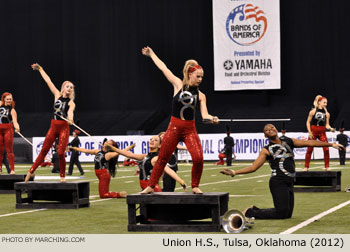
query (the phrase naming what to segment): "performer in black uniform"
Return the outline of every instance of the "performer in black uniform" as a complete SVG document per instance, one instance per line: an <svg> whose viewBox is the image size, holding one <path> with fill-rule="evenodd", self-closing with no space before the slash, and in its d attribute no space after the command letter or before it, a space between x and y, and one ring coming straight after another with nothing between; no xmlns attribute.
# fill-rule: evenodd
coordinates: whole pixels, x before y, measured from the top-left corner
<svg viewBox="0 0 350 252"><path fill-rule="evenodd" d="M153 169L153 167L157 160L161 144L161 138L158 136L153 136L149 142L149 154L135 154L131 152L119 149L120 148L114 148L110 146L112 150L126 157L141 161L140 162L139 167L139 177L140 187L144 189L148 186L148 182L151 176ZM168 174L174 179L179 182L182 187L186 190L187 185L185 183L175 172L166 165L164 171ZM157 183L154 188L154 192L160 192L162 191L159 185Z"/></svg>
<svg viewBox="0 0 350 252"><path fill-rule="evenodd" d="M99 180L99 192L100 198L125 198L127 194L125 191L117 192L109 192L109 189L111 177L115 177L116 171L116 165L118 165L118 158L119 154L110 150L110 146L116 147L117 145L115 141L111 140L104 139L101 151L100 149L95 149L91 150L77 147L70 147L70 151L82 152L90 154L95 156L94 160L95 168L95 173ZM124 150L130 150L136 145L132 145Z"/></svg>
<svg viewBox="0 0 350 252"><path fill-rule="evenodd" d="M339 155L340 165L345 165L346 155L346 147L348 144L348 137L345 133L344 135L344 123L343 121L340 130L339 128L340 134L337 135L336 140L338 143L344 146L344 149L339 149Z"/></svg>
<svg viewBox="0 0 350 252"><path fill-rule="evenodd" d="M331 146L338 149L343 147L342 145L335 143L331 143L313 140L304 141L286 137L284 136L278 138L278 132L274 125L268 123L264 128L264 134L269 140L269 144L264 147L257 158L251 166L237 170L223 169L225 170L219 171L223 174L232 176L254 172L262 166L266 160L268 160L271 168L271 177L269 183L270 190L273 198L274 208L262 209L255 206L248 208L244 211L246 217L254 217L257 219L280 219L291 218L294 207L294 184L295 172L294 153L292 149L302 147L318 147Z"/></svg>
<svg viewBox="0 0 350 252"><path fill-rule="evenodd" d="M79 152L72 150L71 154L70 161L69 169L67 175L72 175L73 171L74 164L76 164L79 170L81 176L85 175L84 174L84 172L80 163L79 158ZM79 147L80 145L80 141L78 136L80 133L80 131L76 130L73 131L73 135L74 139L67 145L70 147Z"/></svg>
<svg viewBox="0 0 350 252"><path fill-rule="evenodd" d="M32 70L38 70L54 97L54 108L53 119L51 120L51 124L44 141L43 146L39 154L31 168L27 174L25 182L29 181L30 177L32 177L34 173L37 168L44 160L46 155L51 147L55 141L58 136L59 139L58 150L60 173L60 178L61 182L65 182L65 172L66 166L65 155L65 151L69 141L69 124L73 123L74 112L75 108L74 97L75 99L74 86L70 81L64 81L61 86L61 91L58 90L52 82L50 78L39 64L36 63L32 65ZM66 120L62 119L63 116ZM66 121L68 119L69 123Z"/></svg>
<svg viewBox="0 0 350 252"><path fill-rule="evenodd" d="M203 119L215 123L219 122L218 118L209 114L206 103L206 96L198 89L202 81L204 73L203 68L194 60L187 60L183 69L183 81L174 75L158 57L150 47L143 47L142 54L151 58L153 62L173 86L172 115L169 125L164 137L162 146L157 163L155 164L154 169L147 188L140 193L145 194L152 193L155 186L164 172L164 168L169 160L177 145L181 140L185 143L188 150L191 155L193 166L192 165L191 182L192 193L200 194L203 192L199 189L199 185L203 169L203 153L201 143L195 127L195 115L196 107L200 104L200 111Z"/></svg>
<svg viewBox="0 0 350 252"><path fill-rule="evenodd" d="M167 164L167 166L175 172L179 171L178 170L178 151L181 150L187 150L187 148L186 147L179 144L178 144L175 150L169 160ZM163 187L162 191L165 192L175 192L176 180L166 173L164 173L163 178ZM158 134L162 142L165 132L162 132Z"/></svg>
<svg viewBox="0 0 350 252"><path fill-rule="evenodd" d="M335 129L330 126L329 122L330 118L330 114L327 110L327 98L320 95L317 95L314 101L314 107L309 113L306 124L309 135L309 139L318 139L324 142L328 142L326 134L326 129L335 133ZM308 147L307 152L305 156L305 171L308 171L312 153L313 151L313 147ZM327 172L329 169L329 151L328 147L323 147L324 154L324 158L325 168Z"/></svg>
<svg viewBox="0 0 350 252"><path fill-rule="evenodd" d="M17 121L17 113L15 109L15 102L11 93L5 92L1 95L0 106L0 175L2 172L2 166L4 150L6 151L10 167L10 174L15 174L15 169L14 165L15 161L15 157L13 151L13 147L14 135L13 128L15 128L15 131L18 132L21 130Z"/></svg>
<svg viewBox="0 0 350 252"><path fill-rule="evenodd" d="M234 144L234 140L230 135L230 129L228 125L226 125L226 132L227 136L224 139L226 160L226 164L227 166L231 166L232 164L232 156Z"/></svg>

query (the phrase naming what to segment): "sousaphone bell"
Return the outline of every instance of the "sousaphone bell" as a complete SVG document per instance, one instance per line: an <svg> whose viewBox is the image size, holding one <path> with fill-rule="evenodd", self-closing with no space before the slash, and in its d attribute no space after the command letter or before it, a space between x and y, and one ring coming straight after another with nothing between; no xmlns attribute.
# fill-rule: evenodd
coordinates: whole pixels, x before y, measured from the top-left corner
<svg viewBox="0 0 350 252"><path fill-rule="evenodd" d="M221 220L221 224L224 230L228 233L241 233L242 231L253 227L255 218L246 218L242 212L236 209L232 209L228 211L222 216Z"/></svg>

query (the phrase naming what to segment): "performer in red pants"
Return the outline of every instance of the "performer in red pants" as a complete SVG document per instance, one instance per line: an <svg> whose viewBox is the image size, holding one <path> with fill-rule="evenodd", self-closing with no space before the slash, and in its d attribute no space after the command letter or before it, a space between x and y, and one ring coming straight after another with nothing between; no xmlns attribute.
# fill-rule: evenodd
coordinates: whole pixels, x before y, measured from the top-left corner
<svg viewBox="0 0 350 252"><path fill-rule="evenodd" d="M153 136L149 142L149 154L136 154L126 150L122 150L113 146L109 146L112 150L126 157L134 159L140 161L139 167L139 171L136 173L139 173L139 178L140 186L143 190L148 187L148 182L154 169L154 166L157 161L160 148L162 142L160 136ZM183 187L185 191L187 186L183 180L169 167L166 165L164 170L170 177L179 182L182 187ZM160 192L162 191L158 183L154 187L154 192Z"/></svg>
<svg viewBox="0 0 350 252"><path fill-rule="evenodd" d="M306 124L309 135L309 140L315 139L314 140L318 139L324 142L328 142L326 134L326 129L335 133L335 129L330 126L329 122L330 118L330 114L327 110L327 98L320 95L317 95L314 101L314 107L309 113ZM305 158L305 171L308 171L312 153L313 151L313 147L308 147L307 152ZM324 155L324 159L325 167L326 171L329 171L329 147L323 147Z"/></svg>
<svg viewBox="0 0 350 252"><path fill-rule="evenodd" d="M61 182L65 182L65 167L66 169L65 153L69 140L70 131L69 130L69 124L73 124L74 111L75 107L74 98L75 98L74 85L69 81L64 81L61 87L61 91L58 90L52 82L50 78L39 64L36 63L32 65L33 70L37 70L45 81L50 90L54 96L54 110L53 117L50 128L45 138L42 149L28 173L25 179L25 182L29 181L30 177L32 176L39 165L44 161L45 157L49 150L52 146L56 139L59 138L58 151L59 162L60 172L60 178ZM68 119L69 123L65 120L61 118Z"/></svg>
<svg viewBox="0 0 350 252"><path fill-rule="evenodd" d="M157 56L149 46L142 49L142 54L151 58L156 66L160 69L168 80L173 85L174 91L172 105L172 115L170 123L166 132L163 138L162 145L157 162L155 165L147 188L140 193L145 194L152 193L155 186L158 182L161 175L163 174L164 168L179 142L183 141L191 155L193 163L192 172L192 181L191 185L193 193L202 193L199 186L203 168L203 155L201 143L195 127L195 111L199 101L202 118L217 123L219 118L209 115L206 104L206 96L199 90L199 86L202 81L203 75L203 68L194 60L190 60L186 61L183 71L184 78L182 80L175 76Z"/></svg>
<svg viewBox="0 0 350 252"><path fill-rule="evenodd" d="M95 173L99 180L99 192L100 198L124 198L128 195L125 191L117 192L109 192L109 189L111 177L115 177L116 171L116 166L118 166L118 160L119 154L115 152L109 150L109 146L117 147L116 141L104 139L102 147L102 150L96 149L91 150L77 147L70 147L71 152L73 150L79 152L87 153L95 156L94 160L95 168ZM131 150L136 145L132 145L124 150Z"/></svg>
<svg viewBox="0 0 350 252"><path fill-rule="evenodd" d="M13 128L14 127L16 132L20 131L19 125L17 121L17 114L15 108L15 102L11 93L7 92L2 94L0 104L0 175L2 172L2 166L4 150L5 147L11 170L10 174L15 174L14 161L15 157L13 151L13 139L14 135Z"/></svg>

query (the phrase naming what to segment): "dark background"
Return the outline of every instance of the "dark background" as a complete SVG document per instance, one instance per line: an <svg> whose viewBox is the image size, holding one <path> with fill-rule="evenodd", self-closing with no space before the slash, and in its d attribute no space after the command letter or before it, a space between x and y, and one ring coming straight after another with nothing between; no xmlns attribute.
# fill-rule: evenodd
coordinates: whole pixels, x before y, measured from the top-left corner
<svg viewBox="0 0 350 252"><path fill-rule="evenodd" d="M173 89L171 85L149 59L141 55L141 47L149 45L176 75L182 79L182 69L186 59L195 58L203 67L206 75L200 89L206 94L209 113L220 118L291 118L292 122L286 123L287 131L306 131L306 119L315 96L319 94L328 97L328 109L331 114L331 126L338 128L342 119L346 119L350 123L349 112L349 34L350 18L348 12L350 5L348 0L280 0L281 42L281 89L260 91L214 91L212 0L14 0L8 1L0 0L0 65L1 93L8 91L13 92L22 133L26 136L44 136L48 130L52 111L53 97L39 73L32 71L30 65L35 62L41 64L59 89L64 80L71 80L76 86L76 109L75 118L83 129L93 135L106 135L125 134L129 131L142 131L146 134L155 134L166 129L170 116ZM264 123L236 123L231 125L232 132L261 132ZM221 133L225 131L225 124L215 125L205 125L198 121L197 128L199 133ZM280 128L281 122L275 125Z"/></svg>

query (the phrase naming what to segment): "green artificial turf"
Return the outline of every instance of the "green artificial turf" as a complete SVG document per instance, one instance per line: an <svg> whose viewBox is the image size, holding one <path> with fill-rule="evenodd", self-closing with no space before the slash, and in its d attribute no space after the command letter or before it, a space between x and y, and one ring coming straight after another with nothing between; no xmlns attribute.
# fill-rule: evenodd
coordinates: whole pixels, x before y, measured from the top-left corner
<svg viewBox="0 0 350 252"><path fill-rule="evenodd" d="M78 178L78 180L90 181L90 207L70 210L47 210L28 212L33 209L15 209L15 194L0 194L0 233L5 234L117 234L138 233L127 231L128 218L126 198L101 200L98 195L98 182L92 164L83 164L85 172L84 178ZM247 206L255 205L261 208L268 208L273 207L272 199L268 186L270 174L270 169L267 163L255 173L237 176L233 178L218 173L225 166L218 166L211 162L206 162L204 168L200 187L203 192L229 192L230 196L229 203L229 209L235 208L243 211ZM278 234L342 203L350 200L350 193L344 192L344 188L350 185L350 165L339 166L337 161L331 161L331 167L333 171L342 171L342 187L340 192L325 192L311 193L299 192L295 193L295 206L292 219L282 220L255 220L254 228L244 231L244 234ZM350 234L350 218L348 218L350 210L350 204L323 217L294 232L298 234ZM140 192L138 176L134 176L135 167L126 167L120 166L115 178L111 180L110 191L126 191L131 194ZM179 174L190 186L191 172L191 164L179 164ZM51 169L39 167L36 173L37 179L41 176L54 176L54 180L58 181L58 175L50 173ZM16 174L26 174L31 165L16 165ZM313 161L310 166L312 171L322 171L322 161ZM237 169L247 166L251 162L234 162L232 168ZM296 163L300 172L303 165L300 161ZM73 175L79 177L79 173L75 167ZM177 184L176 192L181 192L182 188ZM26 212L22 214L13 215L13 213Z"/></svg>

